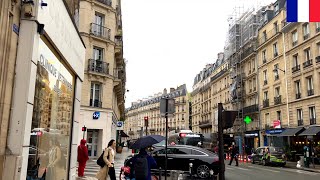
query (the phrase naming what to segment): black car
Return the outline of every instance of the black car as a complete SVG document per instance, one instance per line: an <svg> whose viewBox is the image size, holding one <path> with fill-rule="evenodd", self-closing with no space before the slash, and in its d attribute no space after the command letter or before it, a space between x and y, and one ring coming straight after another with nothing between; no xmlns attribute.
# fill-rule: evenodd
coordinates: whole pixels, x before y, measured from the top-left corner
<svg viewBox="0 0 320 180"><path fill-rule="evenodd" d="M260 147L255 150L252 155L252 159L251 161L254 165L254 163L258 163L264 165L273 165L284 166L286 165L285 156L283 149L281 147L277 147L267 146L265 147Z"/></svg>
<svg viewBox="0 0 320 180"><path fill-rule="evenodd" d="M168 157L167 162L167 170L179 170L184 172L189 173L190 163L192 163L192 171L193 175L197 175L200 178L204 179L209 177L215 174L218 174L219 170L219 159L218 155L204 149L192 146L182 145L176 145L172 146L168 146L168 150L167 153ZM151 153L155 159L159 170L160 166L163 171L165 167L165 147L161 146L157 146L159 147L154 147L154 149ZM125 166L129 166L132 167L131 162L131 157L128 157L125 162Z"/></svg>

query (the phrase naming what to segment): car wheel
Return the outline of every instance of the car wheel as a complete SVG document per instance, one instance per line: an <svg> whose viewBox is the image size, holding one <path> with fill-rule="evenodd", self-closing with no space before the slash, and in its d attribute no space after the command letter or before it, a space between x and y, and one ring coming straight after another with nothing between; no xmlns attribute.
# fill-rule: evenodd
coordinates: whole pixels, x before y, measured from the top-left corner
<svg viewBox="0 0 320 180"><path fill-rule="evenodd" d="M252 158L251 163L254 164L255 164L254 158Z"/></svg>
<svg viewBox="0 0 320 180"><path fill-rule="evenodd" d="M266 160L264 158L262 161L262 165L265 166L266 166Z"/></svg>
<svg viewBox="0 0 320 180"><path fill-rule="evenodd" d="M210 168L206 165L200 165L199 167L198 165L197 172L197 176L202 179L205 179L209 177L210 175Z"/></svg>

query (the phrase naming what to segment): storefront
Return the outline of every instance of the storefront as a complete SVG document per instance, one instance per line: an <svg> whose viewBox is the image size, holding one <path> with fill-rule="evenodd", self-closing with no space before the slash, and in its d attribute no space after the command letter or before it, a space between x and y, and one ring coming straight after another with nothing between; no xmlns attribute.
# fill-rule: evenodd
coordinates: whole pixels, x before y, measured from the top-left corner
<svg viewBox="0 0 320 180"><path fill-rule="evenodd" d="M245 139L246 153L249 154L250 154L253 149L257 149L260 145L259 132L258 130L256 131L247 131L245 134Z"/></svg>
<svg viewBox="0 0 320 180"><path fill-rule="evenodd" d="M282 133L285 129L274 129L270 130L266 130L264 136L263 134L263 138L264 146L268 146L283 147L286 143L285 139L283 138L285 137L279 137L278 135Z"/></svg>
<svg viewBox="0 0 320 180"><path fill-rule="evenodd" d="M78 138L80 102L81 96L81 86L84 73L85 48L80 36L63 0L46 0L46 6L40 2L42 1L36 0L33 3L23 2L20 8L23 10L20 25L18 51L17 55L14 84L12 109L7 142L8 153L5 158L4 171L2 179L35 179L41 176L47 180L61 180L74 179L76 173L77 161L76 161Z"/></svg>

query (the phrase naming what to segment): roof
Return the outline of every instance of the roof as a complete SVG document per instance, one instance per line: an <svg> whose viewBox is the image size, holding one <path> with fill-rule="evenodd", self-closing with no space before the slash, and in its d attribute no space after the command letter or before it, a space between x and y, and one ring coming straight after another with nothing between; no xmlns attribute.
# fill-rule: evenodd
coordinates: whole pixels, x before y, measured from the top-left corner
<svg viewBox="0 0 320 180"><path fill-rule="evenodd" d="M300 127L296 128L291 128L287 129L281 133L277 135L280 136L295 136L299 134L305 130L305 128L303 127Z"/></svg>
<svg viewBox="0 0 320 180"><path fill-rule="evenodd" d="M300 134L299 136L313 136L318 134L319 132L320 134L320 126L312 126L310 127Z"/></svg>

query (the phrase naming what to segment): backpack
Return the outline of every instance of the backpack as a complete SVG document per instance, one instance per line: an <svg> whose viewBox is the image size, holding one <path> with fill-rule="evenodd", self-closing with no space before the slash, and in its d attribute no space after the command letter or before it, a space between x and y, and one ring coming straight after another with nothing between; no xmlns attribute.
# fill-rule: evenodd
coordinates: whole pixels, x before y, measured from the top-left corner
<svg viewBox="0 0 320 180"><path fill-rule="evenodd" d="M146 180L148 176L148 172L149 170L147 156L137 156L136 160L134 164L135 179L138 180Z"/></svg>
<svg viewBox="0 0 320 180"><path fill-rule="evenodd" d="M106 164L103 158L104 154L105 151L103 151L99 158L98 158L97 163L102 169ZM108 160L109 158L109 152L107 158Z"/></svg>

